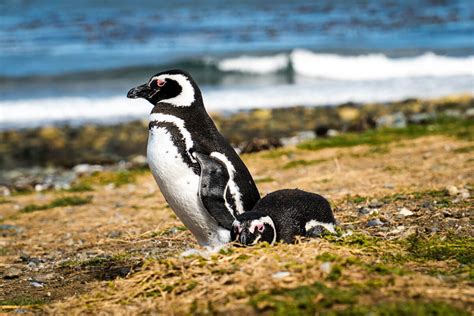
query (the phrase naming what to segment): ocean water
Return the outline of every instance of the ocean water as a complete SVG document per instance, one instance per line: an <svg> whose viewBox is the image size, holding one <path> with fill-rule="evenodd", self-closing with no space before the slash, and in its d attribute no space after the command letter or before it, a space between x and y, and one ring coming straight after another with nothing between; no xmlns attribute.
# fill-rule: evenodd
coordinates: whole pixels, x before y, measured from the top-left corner
<svg viewBox="0 0 474 316"><path fill-rule="evenodd" d="M435 97L456 93L474 93L474 1L281 1L188 1L147 1L105 0L101 1L3 0L0 4L0 129L6 129L56 123L80 124L90 121L107 123L146 117L151 107L146 101L125 99L129 88L145 82L152 74L171 68L182 68L191 72L202 88L207 108L213 111L233 111L256 107L279 107L299 105L333 105L344 102L392 101L412 97Z"/></svg>

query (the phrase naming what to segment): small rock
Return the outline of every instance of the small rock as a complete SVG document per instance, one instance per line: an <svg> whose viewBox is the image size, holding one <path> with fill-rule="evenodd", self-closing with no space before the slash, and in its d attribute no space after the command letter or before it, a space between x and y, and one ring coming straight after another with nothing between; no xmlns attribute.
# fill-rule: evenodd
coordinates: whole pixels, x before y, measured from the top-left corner
<svg viewBox="0 0 474 316"><path fill-rule="evenodd" d="M472 107L468 109L467 109L465 113L465 117L466 116L469 118L474 118L474 108Z"/></svg>
<svg viewBox="0 0 474 316"><path fill-rule="evenodd" d="M405 229L405 227L403 226L397 226L396 228L388 232L388 234L397 235L404 231Z"/></svg>
<svg viewBox="0 0 474 316"><path fill-rule="evenodd" d="M331 262L326 262L328 261L324 262L320 265L320 269L323 273L328 274L330 273L332 269L332 265Z"/></svg>
<svg viewBox="0 0 474 316"><path fill-rule="evenodd" d="M278 272L277 272L273 274L272 273L272 278L275 279L281 279L287 277L291 275L290 272L284 271L280 271Z"/></svg>
<svg viewBox="0 0 474 316"><path fill-rule="evenodd" d="M384 224L381 220L377 218L378 219L373 219L368 221L367 224L368 227L381 226Z"/></svg>
<svg viewBox="0 0 474 316"><path fill-rule="evenodd" d="M459 192L458 188L452 185L446 188L447 191L450 196L456 196Z"/></svg>
<svg viewBox="0 0 474 316"><path fill-rule="evenodd" d="M19 258L20 256L20 260L24 262L28 262L30 259L30 255L24 252L21 252Z"/></svg>
<svg viewBox="0 0 474 316"><path fill-rule="evenodd" d="M121 236L123 234L119 231L112 231L108 233L107 236L107 237L112 238L117 238Z"/></svg>
<svg viewBox="0 0 474 316"><path fill-rule="evenodd" d="M429 209L433 208L433 205L430 203L432 202L426 201L424 202L423 202L422 206L423 208L427 208Z"/></svg>
<svg viewBox="0 0 474 316"><path fill-rule="evenodd" d="M372 208L378 208L382 206L383 206L383 202L380 201L376 199L372 199L369 204L369 207Z"/></svg>
<svg viewBox="0 0 474 316"><path fill-rule="evenodd" d="M410 216L414 214L414 213L407 208L406 207L402 207L404 208L399 209L399 215L403 216L404 217Z"/></svg>
<svg viewBox="0 0 474 316"><path fill-rule="evenodd" d="M367 215L371 213L371 210L367 207L362 207L358 209L358 215L360 216Z"/></svg>
<svg viewBox="0 0 474 316"><path fill-rule="evenodd" d="M460 197L462 200L470 198L470 194L468 190L466 189L461 189L460 192Z"/></svg>
<svg viewBox="0 0 474 316"><path fill-rule="evenodd" d="M11 192L9 188L5 186L0 186L0 196L5 196L3 197L10 196L11 194Z"/></svg>
<svg viewBox="0 0 474 316"><path fill-rule="evenodd" d="M103 171L103 167L100 165L99 165L80 164L73 167L73 171L78 175L91 174L95 172L99 172Z"/></svg>
<svg viewBox="0 0 474 316"><path fill-rule="evenodd" d="M377 127L385 127L402 128L406 127L407 123L407 120L405 116L402 112L397 112L392 114L384 115L376 119L376 123Z"/></svg>
<svg viewBox="0 0 474 316"><path fill-rule="evenodd" d="M14 279L19 277L22 273L23 272L19 269L14 267L9 267L11 268L7 268L4 273L4 279Z"/></svg>
<svg viewBox="0 0 474 316"><path fill-rule="evenodd" d="M130 159L130 163L132 168L144 168L148 166L148 161L146 157L142 155L137 155Z"/></svg>
<svg viewBox="0 0 474 316"><path fill-rule="evenodd" d="M56 274L52 273L49 273L45 274L41 274L37 275L32 278L32 281L40 283L46 283L49 281L50 281L56 277Z"/></svg>
<svg viewBox="0 0 474 316"><path fill-rule="evenodd" d="M390 183L385 183L384 186L384 188L390 189L394 189L395 185L394 187L394 184Z"/></svg>
<svg viewBox="0 0 474 316"><path fill-rule="evenodd" d="M44 286L44 284L37 282L36 282L33 281L29 283L34 287L39 288L45 287Z"/></svg>

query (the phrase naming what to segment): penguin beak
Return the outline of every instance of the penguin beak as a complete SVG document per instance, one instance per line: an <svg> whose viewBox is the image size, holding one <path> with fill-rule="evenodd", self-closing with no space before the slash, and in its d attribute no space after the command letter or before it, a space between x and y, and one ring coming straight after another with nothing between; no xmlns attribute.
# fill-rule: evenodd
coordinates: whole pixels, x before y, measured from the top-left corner
<svg viewBox="0 0 474 316"><path fill-rule="evenodd" d="M152 93L153 92L151 88L147 85L149 84L144 84L142 85L141 85L131 89L130 90L127 94L127 98L135 99L139 98L143 98L147 99Z"/></svg>

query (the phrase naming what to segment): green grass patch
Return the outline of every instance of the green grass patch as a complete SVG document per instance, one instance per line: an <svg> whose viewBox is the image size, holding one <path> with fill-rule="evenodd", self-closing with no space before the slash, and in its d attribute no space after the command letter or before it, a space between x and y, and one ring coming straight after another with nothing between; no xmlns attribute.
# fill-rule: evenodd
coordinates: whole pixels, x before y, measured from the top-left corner
<svg viewBox="0 0 474 316"><path fill-rule="evenodd" d="M427 315L458 316L470 315L469 311L462 310L443 302L421 301L402 301L398 302L394 302L384 303L368 306L359 305L351 307L341 311L332 311L323 313L320 315L349 316L365 316L369 315L380 316L416 316Z"/></svg>
<svg viewBox="0 0 474 316"><path fill-rule="evenodd" d="M436 261L453 259L463 264L474 264L474 237L464 237L451 234L447 236L442 236L436 235L428 237L417 234L413 234L405 239L402 243L409 254L414 258L424 260L436 260Z"/></svg>
<svg viewBox="0 0 474 316"><path fill-rule="evenodd" d="M5 199L7 198L0 197L0 204L4 204L11 203L11 200Z"/></svg>
<svg viewBox="0 0 474 316"><path fill-rule="evenodd" d="M458 153L469 153L473 151L474 151L474 146L470 145L472 146L467 146L459 148L453 150L453 152Z"/></svg>
<svg viewBox="0 0 474 316"><path fill-rule="evenodd" d="M130 259L130 255L127 253L119 253L112 255L100 255L84 260L68 260L61 263L60 266L64 268L68 267L72 268L79 267L106 267L111 265L125 262Z"/></svg>
<svg viewBox="0 0 474 316"><path fill-rule="evenodd" d="M345 290L327 287L321 283L317 282L311 285L298 287L293 289L274 289L267 293L263 293L255 295L250 299L250 305L258 312L271 312L272 315L314 315L324 309L328 309L335 305L352 305L356 303L356 298L357 292L353 290Z"/></svg>
<svg viewBox="0 0 474 316"><path fill-rule="evenodd" d="M276 180L271 177L265 177L261 178L256 178L255 181L257 183L264 183L273 182Z"/></svg>
<svg viewBox="0 0 474 316"><path fill-rule="evenodd" d="M47 204L38 205L36 204L32 204L28 205L21 209L21 213L30 213L36 211L44 210L53 208L57 207L72 206L84 205L90 203L92 200L92 196L85 197L75 196L68 196L64 197L58 198L54 200Z"/></svg>
<svg viewBox="0 0 474 316"><path fill-rule="evenodd" d="M306 150L317 150L325 148L340 147L350 147L360 145L380 146L375 151L383 152L385 150L381 146L391 142L406 139L411 139L428 135L432 135L439 134L451 136L470 141L474 140L474 125L471 120L458 119L442 117L430 124L426 125L409 125L404 128L383 128L375 130L370 130L360 133L346 133L338 135L334 137L321 139L316 139L301 143L296 147Z"/></svg>
<svg viewBox="0 0 474 316"><path fill-rule="evenodd" d="M5 256L9 253L9 249L4 247L0 247L0 256Z"/></svg>
<svg viewBox="0 0 474 316"><path fill-rule="evenodd" d="M262 158L270 159L274 159L279 158L283 156L290 156L294 154L295 152L292 150L287 149L283 148L278 148L280 149L276 149L263 152L261 155Z"/></svg>
<svg viewBox="0 0 474 316"><path fill-rule="evenodd" d="M369 199L366 197L364 197L356 195L357 196L352 196L347 198L347 202L352 202L350 203L358 204L366 202Z"/></svg>
<svg viewBox="0 0 474 316"><path fill-rule="evenodd" d="M354 234L340 238L336 236L332 235L327 235L322 237L339 245L347 246L351 247L368 248L379 247L382 242L382 240L378 238L367 235L360 233L354 233Z"/></svg>
<svg viewBox="0 0 474 316"><path fill-rule="evenodd" d="M120 171L114 172L110 171L98 172L88 176L83 177L77 185L83 187L98 185L103 185L112 184L118 187L128 184L135 183L137 176L145 173L148 171L145 169L132 169L134 170Z"/></svg>
<svg viewBox="0 0 474 316"><path fill-rule="evenodd" d="M90 184L86 183L78 183L73 185L68 189L64 191L68 192L89 192L94 190L92 186Z"/></svg>
<svg viewBox="0 0 474 316"><path fill-rule="evenodd" d="M9 299L0 300L0 306L25 306L38 305L42 305L48 302L49 301L44 298L27 296L20 296Z"/></svg>
<svg viewBox="0 0 474 316"><path fill-rule="evenodd" d="M319 159L315 160L294 160L287 163L283 166L283 169L289 169L299 167L308 166L320 163L325 161L327 160L322 159Z"/></svg>

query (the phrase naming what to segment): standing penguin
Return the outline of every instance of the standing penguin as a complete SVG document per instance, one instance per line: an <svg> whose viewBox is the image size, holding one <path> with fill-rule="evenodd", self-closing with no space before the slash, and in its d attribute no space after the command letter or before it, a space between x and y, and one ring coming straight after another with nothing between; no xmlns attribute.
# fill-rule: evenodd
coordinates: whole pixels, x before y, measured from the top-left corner
<svg viewBox="0 0 474 316"><path fill-rule="evenodd" d="M127 94L127 98L143 98L149 101L154 107L150 115L149 132L147 151L149 166L162 193L170 206L184 224L194 235L201 246L217 247L229 241L231 224L236 216L250 210L260 198L257 188L248 170L235 151L219 132L204 107L201 91L193 79L187 72L180 70L169 70L154 75L147 83L131 89ZM211 191L202 189L206 181L225 186L219 189L221 196L217 197ZM218 173L214 173L213 170L224 170L229 180L223 183ZM213 206L216 199L225 206L217 208ZM206 180L201 182L201 174L206 174ZM197 159L198 155L205 164L200 163Z"/></svg>

